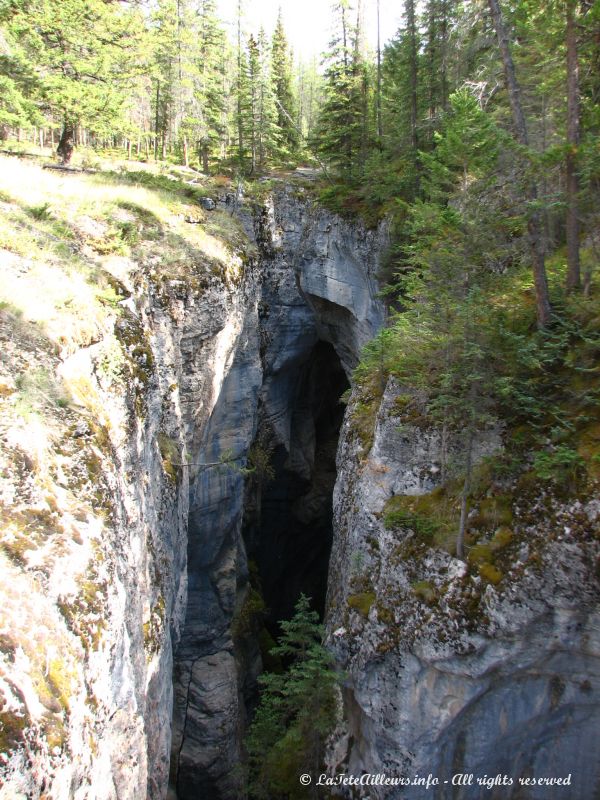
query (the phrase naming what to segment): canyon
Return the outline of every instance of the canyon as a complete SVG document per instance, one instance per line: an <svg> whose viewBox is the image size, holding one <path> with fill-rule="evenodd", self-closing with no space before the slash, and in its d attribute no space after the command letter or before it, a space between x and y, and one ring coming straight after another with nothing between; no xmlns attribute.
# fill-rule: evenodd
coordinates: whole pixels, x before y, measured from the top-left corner
<svg viewBox="0 0 600 800"><path fill-rule="evenodd" d="M116 257L106 263L117 298L101 327L84 346L45 349L34 329L3 308L4 341L19 372L39 358L68 385L73 406L60 409L62 466L53 506L42 491L30 487L27 464L6 479L5 494L29 491L28 503L68 529L55 554L36 568L32 553L1 557L14 587L6 603L2 630L11 652L0 688L12 721L12 738L2 743L3 797L236 799L244 797L243 740L265 655L264 636L273 637L303 591L325 617L326 641L345 677L341 689L344 713L331 742L327 760L331 774L507 774L517 777L573 774L573 786L561 788L563 798L593 797L600 783L595 743L600 707L598 544L599 501L512 489L510 515L492 493L478 500L497 574L421 542L413 523L387 524L393 498L427 498L444 489L441 435L403 412L402 400L410 390L389 377L366 406L350 383L362 349L386 321L376 276L389 239L385 223L373 230L320 207L302 181L275 180L256 199L217 195L205 214L230 215L240 227L236 247L217 268L209 260L178 275L164 273L160 255L148 242L144 258L132 264ZM543 798L544 787L443 787L371 788L370 798ZM24 630L15 633L15 597L25 597L28 630L62 654L60 664L38 664L36 680ZM475 441L475 462L482 463L502 450L502 427L491 427ZM126 380L114 378L110 358L113 336L126 354ZM28 444L7 435L11 458L23 460ZM10 261L14 281L28 280L23 258ZM1 395L6 400L18 390L7 375ZM458 437L445 446L451 453L460 449ZM495 494L507 498L508 486L496 486Z"/></svg>

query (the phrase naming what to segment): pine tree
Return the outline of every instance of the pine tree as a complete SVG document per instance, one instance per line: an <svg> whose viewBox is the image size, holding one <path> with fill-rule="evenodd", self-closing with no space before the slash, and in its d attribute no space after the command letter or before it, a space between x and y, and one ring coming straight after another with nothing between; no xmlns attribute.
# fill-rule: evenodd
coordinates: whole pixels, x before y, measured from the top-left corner
<svg viewBox="0 0 600 800"><path fill-rule="evenodd" d="M297 126L295 122L297 118L297 105L293 89L292 66L292 57L285 32L283 22L282 12L280 7L271 43L271 66L277 117L276 123L279 129L279 157L284 160L293 158L297 155L300 143Z"/></svg>
<svg viewBox="0 0 600 800"><path fill-rule="evenodd" d="M65 0L59 4L52 0L0 0L0 15L13 55L3 59L3 71L14 111L21 105L21 114L28 115L32 110L31 103L48 112L59 122L62 128L58 151L64 162L68 162L72 156L77 127L84 126L99 134L115 133L124 122L127 91L132 77L139 68L142 33L142 18L137 8L95 0Z"/></svg>
<svg viewBox="0 0 600 800"><path fill-rule="evenodd" d="M315 131L315 142L317 149L331 165L338 169L341 175L347 179L355 179L359 172L364 111L362 85L363 76L362 65L357 49L357 29L351 24L352 10L348 0L338 0L333 4L334 22L334 33L329 50L325 57L326 66L323 101Z"/></svg>
<svg viewBox="0 0 600 800"><path fill-rule="evenodd" d="M323 632L316 613L310 610L309 599L301 594L292 619L281 623L282 633L278 645L270 652L290 664L286 672L266 674L261 679L262 688L261 699L247 737L250 778L249 784L251 797L261 800L276 800L280 798L300 798L311 796L310 790L299 784L298 777L301 773L318 774L322 766L325 743L336 722L337 706L335 687L338 679L333 670L332 656L321 644Z"/></svg>
<svg viewBox="0 0 600 800"><path fill-rule="evenodd" d="M418 123L425 116L422 101L425 93L420 90L419 80L421 76L419 53L421 46L420 38L413 7L408 5L404 26L385 48L382 68L383 118L383 126L385 133L382 143L386 161L392 160L401 161L405 175L403 182L410 194L415 190L417 182L418 148L419 144Z"/></svg>
<svg viewBox="0 0 600 800"><path fill-rule="evenodd" d="M566 12L567 113L567 137L566 176L567 206L566 232L567 244L567 290L579 289L581 285L580 270L579 239L580 233L579 210L579 179L576 162L577 150L580 144L580 99L578 47L576 25L577 3L573 0L565 0Z"/></svg>
<svg viewBox="0 0 600 800"><path fill-rule="evenodd" d="M299 63L296 82L297 86L298 107L297 116L297 125L305 141L314 139L316 123L319 109L321 105L321 77L318 72L317 62L314 57L310 64Z"/></svg>
<svg viewBox="0 0 600 800"><path fill-rule="evenodd" d="M176 136L176 118L181 95L183 76L183 51L181 15L182 8L178 0L159 0L152 15L153 53L153 79L155 158L160 154L163 160L166 159L168 146L171 139Z"/></svg>
<svg viewBox="0 0 600 800"><path fill-rule="evenodd" d="M440 427L442 443L447 443L450 431L461 438L463 484L460 519L456 540L456 554L462 558L467 509L470 494L474 444L478 433L492 421L497 397L497 378L493 369L494 346L484 299L487 291L501 278L491 267L496 257L502 258L505 233L497 206L497 165L501 135L470 92L464 90L453 94L433 154L423 154L422 196L411 204L407 212L407 243L404 249L404 272L400 280L403 311L397 315L392 333L387 332L385 340L387 366L401 380L428 395L428 416ZM373 364L381 358L377 343L371 349ZM442 444L442 475L446 474L448 465Z"/></svg>
<svg viewBox="0 0 600 800"><path fill-rule="evenodd" d="M226 122L226 93L224 89L226 66L226 36L217 16L215 0L201 0L199 12L197 54L196 60L197 77L195 83L194 95L197 106L197 123L194 136L199 159L204 171L208 173L212 159L222 158L225 152Z"/></svg>
<svg viewBox="0 0 600 800"><path fill-rule="evenodd" d="M516 141L525 148L529 147L529 140L526 122L521 101L521 89L516 77L515 65L512 56L510 39L498 0L487 0L494 25L501 55L512 114ZM540 328L546 328L549 324L552 312L550 304L547 276L546 274L544 244L539 211L535 207L528 217L528 228L532 266L535 286L538 323ZM538 198L537 185L530 179L527 191L530 200L534 205Z"/></svg>
<svg viewBox="0 0 600 800"><path fill-rule="evenodd" d="M249 174L254 175L259 159L259 140L261 119L260 94L259 82L261 69L261 62L259 46L255 38L251 35L248 41L247 58L247 71L245 79L245 98L244 107L246 111L243 123L245 128L245 139L248 144L249 158Z"/></svg>

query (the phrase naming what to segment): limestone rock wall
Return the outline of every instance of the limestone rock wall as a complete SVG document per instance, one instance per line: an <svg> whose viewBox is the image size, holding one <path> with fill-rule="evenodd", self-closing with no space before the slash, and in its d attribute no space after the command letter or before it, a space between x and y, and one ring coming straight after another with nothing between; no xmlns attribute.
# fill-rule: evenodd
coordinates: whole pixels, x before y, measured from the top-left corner
<svg viewBox="0 0 600 800"><path fill-rule="evenodd" d="M428 547L410 525L385 527L386 503L394 496L425 495L440 486L441 444L439 434L404 420L396 399L404 391L390 379L375 419L372 447L357 434L355 401L351 401L340 439L334 507L334 540L329 573L327 622L328 642L348 677L344 687L345 722L338 733L331 756L331 771L360 775L364 772L411 779L416 775L438 777L440 786L371 787L364 796L409 799L541 798L552 796L572 799L597 796L600 785L600 767L595 753L599 718L600 636L597 529L599 508L598 500L565 502L543 492L536 498L517 498L511 530L502 544L502 580L486 581L473 568L441 549ZM451 786L452 776L461 772L479 777L505 775L513 779L513 787ZM519 785L518 778L566 776L571 772L571 786L552 789ZM476 443L477 459L501 447L500 431L490 431Z"/></svg>
<svg viewBox="0 0 600 800"><path fill-rule="evenodd" d="M103 272L111 289L98 321L90 320L83 339L65 347L58 331L55 344L3 306L0 313L3 358L0 364L0 397L5 423L21 394L14 378L37 364L49 377L40 396L48 426L24 425L22 411L7 435L3 428L0 498L15 513L2 519L8 530L0 550L1 567L11 582L2 587L0 698L3 724L0 734L1 799L158 800L170 791L183 800L204 796L226 800L243 795L238 766L245 714L244 695L261 667L257 643L241 629L248 592L248 568L241 533L248 452L259 430L266 433L282 464L309 486L317 458L313 407L317 405L311 362L319 340L334 348L347 373L356 364L360 350L384 318L375 281L378 255L385 242L385 231L370 232L318 208L305 191L280 185L261 203L244 202L236 211L250 239L213 264L189 250L190 264L161 265L162 246L149 239L137 253L138 263L117 255L99 258L89 248L81 253ZM29 290L27 260L7 254L9 277ZM311 491L299 500L299 513L309 521L327 498ZM59 380L68 388L69 402L57 403ZM302 404L304 386L310 388L312 403Z"/></svg>
<svg viewBox="0 0 600 800"><path fill-rule="evenodd" d="M248 451L259 429L268 435L268 445L293 463L300 476L308 477L315 464L315 444L309 422L297 433L299 422L292 416L305 367L318 340L331 343L348 371L356 364L360 349L380 326L384 314L377 296L376 271L386 232L368 232L359 225L342 222L313 203L305 192L280 185L261 204L245 204L238 211L248 234L257 244L258 258L233 297L224 305L212 302L210 315L194 336L184 336L184 348L192 362L205 364L200 392L196 372L182 387L188 406L195 410L197 399L207 398L193 425L188 423L188 444L191 462L187 616L175 665L175 707L173 736L172 791L181 800L205 795L226 800L243 796L239 764L244 715L244 686L255 679L261 667L257 644L250 638L235 640L232 630L243 615L248 593L248 568L241 533L244 510L244 485Z"/></svg>

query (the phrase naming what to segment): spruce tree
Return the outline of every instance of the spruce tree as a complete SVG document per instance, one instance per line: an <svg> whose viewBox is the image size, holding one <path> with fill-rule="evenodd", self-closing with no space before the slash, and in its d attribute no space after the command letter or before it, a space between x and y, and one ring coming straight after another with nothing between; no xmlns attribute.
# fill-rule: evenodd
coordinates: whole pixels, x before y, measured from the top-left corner
<svg viewBox="0 0 600 800"><path fill-rule="evenodd" d="M326 740L335 725L337 714L336 685L338 678L333 670L333 658L321 643L323 632L316 612L310 610L310 600L301 594L291 620L281 622L282 634L277 645L271 652L290 665L284 673L266 673L260 680L262 687L261 698L246 740L248 754L250 795L257 800L276 800L280 798L301 798L313 796L308 788L300 785L298 778L303 772L316 776L321 770Z"/></svg>
<svg viewBox="0 0 600 800"><path fill-rule="evenodd" d="M285 32L283 22L282 12L280 7L271 43L271 53L272 77L277 115L276 123L279 129L279 158L284 159L292 159L297 155L300 142L296 122L297 116L297 105L293 90L292 57Z"/></svg>
<svg viewBox="0 0 600 800"><path fill-rule="evenodd" d="M203 170L208 173L212 161L223 157L227 129L226 120L226 94L224 85L226 68L226 52L227 46L225 33L218 19L215 0L202 0L199 12L197 79L195 90L196 101L199 106L196 145Z"/></svg>
<svg viewBox="0 0 600 800"><path fill-rule="evenodd" d="M281 156L283 133L278 124L278 113L274 90L274 83L272 75L271 49L264 31L261 27L258 38L258 73L257 77L258 103L257 128L258 144L258 167L260 171L264 171L276 160Z"/></svg>
<svg viewBox="0 0 600 800"><path fill-rule="evenodd" d="M353 12L348 0L338 0L333 4L334 22L334 33L324 60L326 66L323 99L315 132L315 142L317 149L331 165L337 169L342 177L350 181L358 176L360 159L364 109L362 99L362 73L360 55L357 51L357 31L352 22Z"/></svg>

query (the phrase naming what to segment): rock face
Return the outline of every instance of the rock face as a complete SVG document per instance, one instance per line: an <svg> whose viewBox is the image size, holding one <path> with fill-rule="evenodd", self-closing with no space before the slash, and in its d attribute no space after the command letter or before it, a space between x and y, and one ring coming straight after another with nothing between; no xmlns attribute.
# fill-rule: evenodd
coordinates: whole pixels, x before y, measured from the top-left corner
<svg viewBox="0 0 600 800"><path fill-rule="evenodd" d="M340 221L315 206L301 190L281 187L264 204L207 202L203 210L178 203L136 194L107 203L101 190L94 216L74 215L68 246L45 260L1 251L0 366L0 567L4 578L0 589L0 795L3 799L160 800L170 788L184 798L238 798L242 793L238 763L246 700L262 662L249 624L252 603L243 528L276 596L283 572L291 563L299 574L289 586L288 605L314 578L323 593L330 536L330 493L335 476L334 442L343 412L337 401L360 349L382 321L373 273L384 236ZM43 182L38 167L24 166L27 185ZM265 525L272 544L263 551L253 537ZM301 567L298 546L315 555ZM15 203L2 201L3 210L20 215ZM130 229L140 232L130 246L123 241Z"/></svg>
<svg viewBox="0 0 600 800"><path fill-rule="evenodd" d="M301 191L280 187L256 209L240 211L248 235L256 241L259 256L234 295L219 303L210 298L195 333L184 334L184 364L204 364L201 380L195 366L181 388L195 418L188 422L188 448L191 458L187 615L175 666L175 702L171 785L179 800L208 796L225 800L241 796L240 737L244 716L244 694L261 668L257 645L243 633L249 598L248 567L242 529L264 576L268 604L279 595L289 564L301 565L297 547L314 554L313 563L306 559L304 573L290 582L286 610L296 598L298 587L310 588L316 561L324 583L330 533L317 521L326 518L335 472L331 443L342 418L336 401L346 386L346 375L357 362L360 350L381 324L384 314L376 293L375 271L386 236L342 221L312 204ZM268 479L255 467L265 455L276 480ZM244 503L245 467L254 468L249 495ZM333 402L322 409L324 379L330 386ZM262 524L271 532L266 543L255 535ZM184 312L185 319L200 319L197 310Z"/></svg>
<svg viewBox="0 0 600 800"><path fill-rule="evenodd" d="M600 713L600 620L598 574L597 501L565 503L547 493L528 498L516 495L510 530L492 518L488 545L480 545L480 553L493 553L503 572L477 570L477 562L466 564L442 549L430 549L420 530L405 517L404 524L385 524L385 516L394 506L391 496L438 497L440 489L441 441L437 433L403 419L400 388L390 380L374 420L372 447L357 435L356 400L351 402L340 438L337 481L334 497L334 540L330 564L327 619L328 641L348 679L344 688L346 718L331 753L331 770L359 776L365 771L407 781L395 787L371 787L364 796L410 800L429 798L577 798L597 796L600 785L600 765L595 754ZM492 431L476 444L478 459L501 447L500 433ZM527 785L527 779L570 776L570 786L555 787ZM508 513L493 496L480 501L479 515L493 507L499 517ZM476 780L505 775L513 784L484 786ZM473 785L452 785L453 775L473 774ZM427 778L430 773L440 785L416 785L415 776Z"/></svg>
<svg viewBox="0 0 600 800"><path fill-rule="evenodd" d="M1 324L6 356L4 364L18 375L29 362L49 375L59 374L70 391L69 404L46 404L35 432L37 443L31 440L31 422L10 418L10 405L3 407L3 423L12 422L13 441L3 451L2 501L7 502L6 523L16 531L20 521L44 520L37 542L28 534L23 552L4 548L0 556L9 600L3 601L2 632L2 797L13 798L163 798L169 770L172 653L180 635L186 600L187 477L167 469L163 442L182 454L186 453L177 386L177 330L164 305L154 304L154 287L146 274L120 286L130 297L116 314L106 314L96 343L60 356L35 326L3 314ZM109 353L116 354L118 370L107 370ZM24 470L15 470L16 459L22 460ZM135 297L135 314L128 306Z"/></svg>

